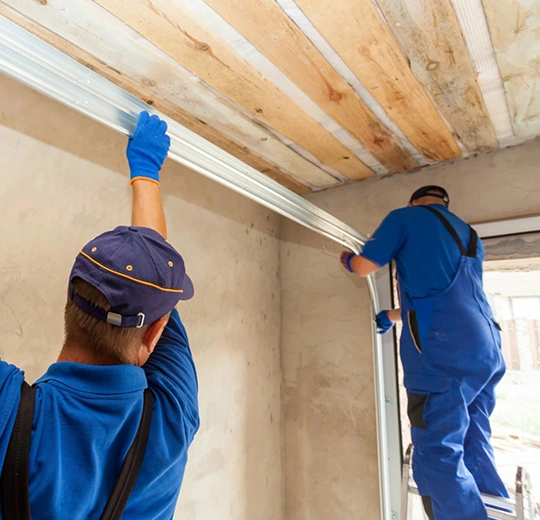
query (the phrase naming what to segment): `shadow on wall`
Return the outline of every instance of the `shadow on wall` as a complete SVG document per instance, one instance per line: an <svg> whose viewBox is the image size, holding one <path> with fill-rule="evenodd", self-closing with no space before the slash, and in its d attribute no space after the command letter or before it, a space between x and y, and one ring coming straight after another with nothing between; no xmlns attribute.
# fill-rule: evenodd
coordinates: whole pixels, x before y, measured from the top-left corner
<svg viewBox="0 0 540 520"><path fill-rule="evenodd" d="M293 520L315 520L364 518L374 519L379 517L378 468L373 369L370 302L366 282L347 273L340 265L339 257L342 247L291 222L282 222L282 368L284 376L285 464L285 518Z"/></svg>
<svg viewBox="0 0 540 520"><path fill-rule="evenodd" d="M111 151L124 147L124 137L75 112L10 78L0 75L0 91L8 94L2 96L1 103L0 124L88 161L92 162L112 171L127 175L127 164L124 156L117 157ZM10 91L18 95L9 96ZM26 91L25 95L21 95L21 91ZM69 111L70 117L65 116Z"/></svg>

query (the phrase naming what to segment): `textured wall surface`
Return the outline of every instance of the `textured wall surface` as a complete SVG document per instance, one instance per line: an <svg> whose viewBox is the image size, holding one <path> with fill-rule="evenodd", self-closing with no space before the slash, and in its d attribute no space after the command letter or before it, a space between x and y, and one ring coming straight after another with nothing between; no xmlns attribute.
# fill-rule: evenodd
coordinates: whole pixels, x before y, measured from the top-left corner
<svg viewBox="0 0 540 520"><path fill-rule="evenodd" d="M379 518L377 458L369 301L365 281L345 276L338 264L339 247L299 227L285 223L282 248L283 304L282 358L284 373L285 398L284 402L285 420L286 520L369 519Z"/></svg>
<svg viewBox="0 0 540 520"><path fill-rule="evenodd" d="M282 518L280 375L279 333L280 329L279 220L275 214L169 161L162 172L162 187L171 241L183 255L196 287L196 298L181 306L199 372L202 427L192 447L185 480L180 497L177 518L195 520L278 520ZM127 164L124 156L125 138L7 79L0 76L0 237L0 356L26 370L28 381L36 379L55 359L62 345L62 315L69 269L80 247L100 232L130 221L130 190L127 183Z"/></svg>
<svg viewBox="0 0 540 520"><path fill-rule="evenodd" d="M379 519L378 479L369 300L365 283L342 270L338 260L340 247L289 221L284 221L282 228L282 282L283 312L282 359L284 378L285 459L286 463L285 506L287 520L314 520L366 518ZM407 203L411 193L422 185L439 183L450 191L452 210L468 221L478 221L538 213L540 206L540 187L538 169L540 162L540 142L536 141L522 146L426 169L419 172L369 180L309 196L313 202L364 233L372 232L388 212Z"/></svg>

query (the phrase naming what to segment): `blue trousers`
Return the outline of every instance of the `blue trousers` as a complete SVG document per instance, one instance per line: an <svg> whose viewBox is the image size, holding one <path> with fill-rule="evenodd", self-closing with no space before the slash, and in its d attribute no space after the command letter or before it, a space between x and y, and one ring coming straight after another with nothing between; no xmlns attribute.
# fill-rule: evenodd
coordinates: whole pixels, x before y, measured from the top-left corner
<svg viewBox="0 0 540 520"><path fill-rule="evenodd" d="M489 419L495 405L494 389L505 370L495 374L482 390L475 395L463 388L458 380L452 381L446 390L439 392L432 391L424 395L425 399L423 407L423 424L418 423L413 411L412 439L415 448L413 454L413 473L421 495L429 498L435 520L484 520L488 518L486 510L479 493L508 497L508 493L496 470L493 449L490 443L491 429Z"/></svg>

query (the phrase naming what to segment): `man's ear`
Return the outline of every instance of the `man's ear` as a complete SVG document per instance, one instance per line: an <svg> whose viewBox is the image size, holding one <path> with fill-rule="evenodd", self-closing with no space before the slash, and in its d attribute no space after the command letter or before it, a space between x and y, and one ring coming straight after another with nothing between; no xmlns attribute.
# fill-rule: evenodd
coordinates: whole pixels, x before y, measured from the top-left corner
<svg viewBox="0 0 540 520"><path fill-rule="evenodd" d="M151 324L145 333L143 337L142 347L147 351L149 356L152 353L156 345L162 334L164 329L167 324L169 318L169 314L167 316L157 320Z"/></svg>

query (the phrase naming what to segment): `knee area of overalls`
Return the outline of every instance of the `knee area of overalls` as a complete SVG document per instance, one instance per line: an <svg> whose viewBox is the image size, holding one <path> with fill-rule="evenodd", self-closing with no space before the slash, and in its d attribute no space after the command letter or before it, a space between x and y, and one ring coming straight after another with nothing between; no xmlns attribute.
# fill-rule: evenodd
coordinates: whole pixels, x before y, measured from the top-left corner
<svg viewBox="0 0 540 520"><path fill-rule="evenodd" d="M423 394L407 392L408 403L407 404L407 413L411 426L417 428L427 430L428 427L425 421L425 407L430 394L423 393Z"/></svg>
<svg viewBox="0 0 540 520"><path fill-rule="evenodd" d="M463 399L459 391L454 392L454 390L451 379L442 377L426 375L413 374L406 377L408 402L407 411L411 426L421 430L438 429L444 429L444 422L446 421L441 422L441 416L449 415L450 410L448 408L462 401Z"/></svg>

